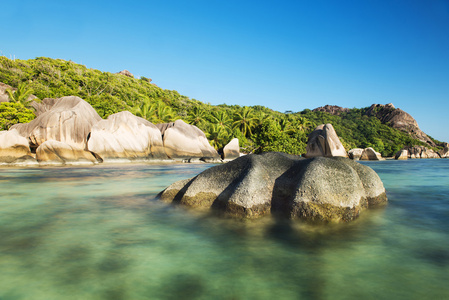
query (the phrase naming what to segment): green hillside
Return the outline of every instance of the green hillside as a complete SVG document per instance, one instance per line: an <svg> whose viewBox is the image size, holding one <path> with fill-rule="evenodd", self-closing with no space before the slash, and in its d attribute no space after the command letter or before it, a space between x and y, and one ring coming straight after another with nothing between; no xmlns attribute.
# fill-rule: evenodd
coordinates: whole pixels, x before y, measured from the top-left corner
<svg viewBox="0 0 449 300"><path fill-rule="evenodd" d="M33 118L32 112L25 107L30 105L20 96L30 92L40 99L73 95L81 97L92 105L103 118L120 111L127 110L154 123L168 122L180 119L197 126L205 132L212 145L218 149L235 137L239 138L242 149L247 152L280 151L295 154L304 154L308 135L318 124L331 123L342 141L346 149L372 147L384 156L390 156L405 146L426 144L413 139L407 134L382 124L376 117L369 117L364 114L366 109L351 109L347 112L337 116L324 112L317 112L306 110L296 113L281 113L262 106L249 107L234 105L221 105L215 106L181 95L176 91L163 89L151 83L149 79L142 77L138 79L88 68L70 61L41 57L29 60L11 60L5 57L0 57L0 81L20 90L11 94L16 103L0 103L0 125L3 130L18 122L27 122Z"/></svg>

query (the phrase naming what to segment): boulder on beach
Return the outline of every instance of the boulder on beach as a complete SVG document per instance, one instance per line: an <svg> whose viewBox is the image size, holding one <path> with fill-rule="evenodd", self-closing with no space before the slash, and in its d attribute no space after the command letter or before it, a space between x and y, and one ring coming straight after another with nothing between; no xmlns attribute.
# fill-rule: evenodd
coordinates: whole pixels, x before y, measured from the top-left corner
<svg viewBox="0 0 449 300"><path fill-rule="evenodd" d="M223 153L223 159L226 160L232 160L237 158L240 157L240 152L239 141L237 138L233 138L228 144L224 146L222 151Z"/></svg>
<svg viewBox="0 0 449 300"><path fill-rule="evenodd" d="M209 143L204 133L196 126L188 124L181 120L174 121L176 122L156 124L162 135L164 148L166 153L169 158L176 159L203 158L211 158L217 160L221 159L218 153Z"/></svg>
<svg viewBox="0 0 449 300"><path fill-rule="evenodd" d="M322 124L317 126L313 132L309 135L306 150L306 157L310 158L313 157L346 157L348 156L332 125L330 124Z"/></svg>
<svg viewBox="0 0 449 300"><path fill-rule="evenodd" d="M406 159L405 156L408 156L406 157L412 159L429 158L438 158L442 157L440 153L438 153L433 150L423 146L415 146L411 147L405 147L401 150L396 153L395 158L398 159Z"/></svg>
<svg viewBox="0 0 449 300"><path fill-rule="evenodd" d="M31 156L31 153L28 140L24 137L20 135L18 131L14 129L7 131L0 131L0 163L13 163L22 158Z"/></svg>
<svg viewBox="0 0 449 300"><path fill-rule="evenodd" d="M382 160L382 157L380 153L376 152L373 148L369 147L364 149L360 158L360 160Z"/></svg>
<svg viewBox="0 0 449 300"><path fill-rule="evenodd" d="M87 137L90 132L93 125L101 120L101 118L92 106L82 99L76 96L60 97L49 110L42 113L29 123L23 124L17 124L11 127L18 130L21 135L30 139L32 148L37 148L46 141L53 140L65 143L77 149L86 149Z"/></svg>
<svg viewBox="0 0 449 300"><path fill-rule="evenodd" d="M395 154L395 159L400 160L407 160L409 156L408 150L404 149L400 150Z"/></svg>
<svg viewBox="0 0 449 300"><path fill-rule="evenodd" d="M331 158L319 157L307 159L282 153L270 152L258 155L254 154L246 155L222 165L215 166L206 170L193 178L176 182L168 187L159 195L162 200L181 204L200 209L213 209L230 216L252 218L272 213L291 218L299 218L314 221L330 222L335 221L349 221L354 219L367 207L386 203L387 199L384 186L379 177L372 169L346 158L337 157Z"/></svg>
<svg viewBox="0 0 449 300"><path fill-rule="evenodd" d="M36 153L36 158L39 163L50 164L69 164L88 163L92 164L98 162L92 153L65 143L63 142L52 140L48 140L43 143L37 148Z"/></svg>
<svg viewBox="0 0 449 300"><path fill-rule="evenodd" d="M101 120L93 126L89 137L87 147L89 151L93 152L104 160L120 158L133 159L167 159L164 149L161 132L154 124L142 118L138 117L127 111L123 111L118 113L111 115L105 120Z"/></svg>
<svg viewBox="0 0 449 300"><path fill-rule="evenodd" d="M361 157L363 153L364 149L360 148L355 148L348 151L348 157L351 159L356 160L360 160Z"/></svg>

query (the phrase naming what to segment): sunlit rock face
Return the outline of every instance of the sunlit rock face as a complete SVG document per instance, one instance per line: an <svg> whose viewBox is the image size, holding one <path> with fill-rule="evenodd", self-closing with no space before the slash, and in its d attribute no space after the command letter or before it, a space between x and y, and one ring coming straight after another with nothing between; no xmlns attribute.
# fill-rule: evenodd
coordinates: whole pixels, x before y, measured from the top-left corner
<svg viewBox="0 0 449 300"><path fill-rule="evenodd" d="M225 164L213 167L193 178L177 182L171 185L159 195L162 200L200 209L213 209L230 216L252 218L272 213L289 218L298 218L313 221L330 222L349 221L358 217L361 211L368 207L386 203L387 199L384 186L379 177L372 169L346 158L331 158L319 157L307 159L296 156L273 152L257 155L253 154L241 157Z"/></svg>
<svg viewBox="0 0 449 300"><path fill-rule="evenodd" d="M92 126L101 120L101 118L92 106L82 99L75 96L69 96L57 99L54 103L48 110L43 112L28 124L17 124L12 127L18 130L21 135L30 139L32 148L36 148L46 141L51 140L59 141L79 149L86 149L87 137L91 130Z"/></svg>
<svg viewBox="0 0 449 300"><path fill-rule="evenodd" d="M348 156L332 125L330 124L322 124L317 126L313 132L309 136L309 137L306 149L306 157L310 158L313 157L346 157Z"/></svg>
<svg viewBox="0 0 449 300"><path fill-rule="evenodd" d="M226 160L232 160L237 158L240 157L240 152L239 141L237 138L233 138L224 148L223 146L223 159Z"/></svg>
<svg viewBox="0 0 449 300"><path fill-rule="evenodd" d="M88 141L88 150L93 152L104 160L120 158L135 159L167 159L163 146L162 136L160 130L152 123L142 118L136 116L127 111L123 111L109 116L106 120L102 120L93 126Z"/></svg>
<svg viewBox="0 0 449 300"><path fill-rule="evenodd" d="M37 148L36 153L36 158L39 163L46 164L93 164L98 162L92 153L65 143L63 142L52 140L48 140L43 143Z"/></svg>
<svg viewBox="0 0 449 300"><path fill-rule="evenodd" d="M24 137L20 135L18 131L14 129L7 131L0 131L0 163L13 163L20 159L26 157L30 157L31 153L28 140Z"/></svg>
<svg viewBox="0 0 449 300"><path fill-rule="evenodd" d="M380 153L376 152L373 148L369 147L364 149L359 148L351 149L348 153L349 158L353 159L354 160L381 160L383 159Z"/></svg>
<svg viewBox="0 0 449 300"><path fill-rule="evenodd" d="M163 139L164 150L168 157L174 159L180 159L196 157L199 158L205 157L217 159L221 159L218 153L209 143L204 133L196 126L188 124L181 120L176 120L175 122L169 123L155 124L161 132Z"/></svg>

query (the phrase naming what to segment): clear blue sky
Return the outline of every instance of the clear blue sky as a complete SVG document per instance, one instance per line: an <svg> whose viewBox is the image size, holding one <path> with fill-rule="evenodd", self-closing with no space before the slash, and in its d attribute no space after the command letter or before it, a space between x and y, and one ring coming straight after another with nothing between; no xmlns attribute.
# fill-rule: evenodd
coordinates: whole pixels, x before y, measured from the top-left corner
<svg viewBox="0 0 449 300"><path fill-rule="evenodd" d="M142 76L152 78L154 83L163 88L176 90L186 96L214 104L263 105L278 111L311 109L328 104L346 107L365 107L375 103L391 103L414 116L422 130L437 139L449 142L448 118L449 108L449 0L418 0L295 1L195 0L175 1L169 0L147 1L26 1L16 0L2 3L2 35L0 50L2 55L25 59L42 56L71 60L102 71L116 72L127 69L137 77Z"/></svg>

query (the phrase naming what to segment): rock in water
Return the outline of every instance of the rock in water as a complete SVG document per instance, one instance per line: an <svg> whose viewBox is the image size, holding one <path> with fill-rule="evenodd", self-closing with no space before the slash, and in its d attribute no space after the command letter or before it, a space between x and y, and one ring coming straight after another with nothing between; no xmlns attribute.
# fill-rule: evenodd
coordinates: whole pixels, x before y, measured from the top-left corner
<svg viewBox="0 0 449 300"><path fill-rule="evenodd" d="M90 132L93 125L101 120L101 118L92 106L82 99L76 96L60 97L49 110L41 113L37 118L26 124L17 124L12 127L17 129L21 135L30 139L32 148L36 148L47 140L52 140L59 141L72 146L77 149L86 149L87 137Z"/></svg>
<svg viewBox="0 0 449 300"><path fill-rule="evenodd" d="M409 156L408 150L404 149L400 150L395 154L395 159L400 160L407 160Z"/></svg>
<svg viewBox="0 0 449 300"><path fill-rule="evenodd" d="M43 143L37 148L36 153L36 158L39 163L48 164L61 164L84 163L96 163L97 161L93 154L89 152L79 148L70 145L65 143L53 140L48 140Z"/></svg>
<svg viewBox="0 0 449 300"><path fill-rule="evenodd" d="M328 158L320 157L307 159L281 153L271 152L258 155L253 154L241 157L225 164L210 168L193 178L177 182L171 185L160 194L160 198L165 201L171 201L192 207L206 209L212 208L231 216L252 218L272 213L276 213L292 218L299 218L308 220L329 222L334 221L349 221L355 219L364 208L387 202L384 186L377 174L370 168L346 158Z"/></svg>
<svg viewBox="0 0 449 300"><path fill-rule="evenodd" d="M163 159L167 159L163 146L162 136L160 130L152 123L142 118L135 116L126 110L109 116L108 118L97 123L93 127L88 142L88 150L93 152L104 160L120 158L135 159L142 158Z"/></svg>
<svg viewBox="0 0 449 300"><path fill-rule="evenodd" d="M346 157L348 156L333 127L331 124L323 124L316 127L314 131L309 135L309 137L306 149L307 152L306 157L338 157Z"/></svg>
<svg viewBox="0 0 449 300"><path fill-rule="evenodd" d="M364 149L360 148L355 148L348 151L348 155L350 159L356 160L360 160L360 159L362 156Z"/></svg>
<svg viewBox="0 0 449 300"><path fill-rule="evenodd" d="M215 159L220 159L218 153L209 143L204 133L196 126L188 124L181 120L176 120L175 122L169 123L156 124L162 134L165 152L169 158L176 159L186 159L194 157L198 158L207 157Z"/></svg>

